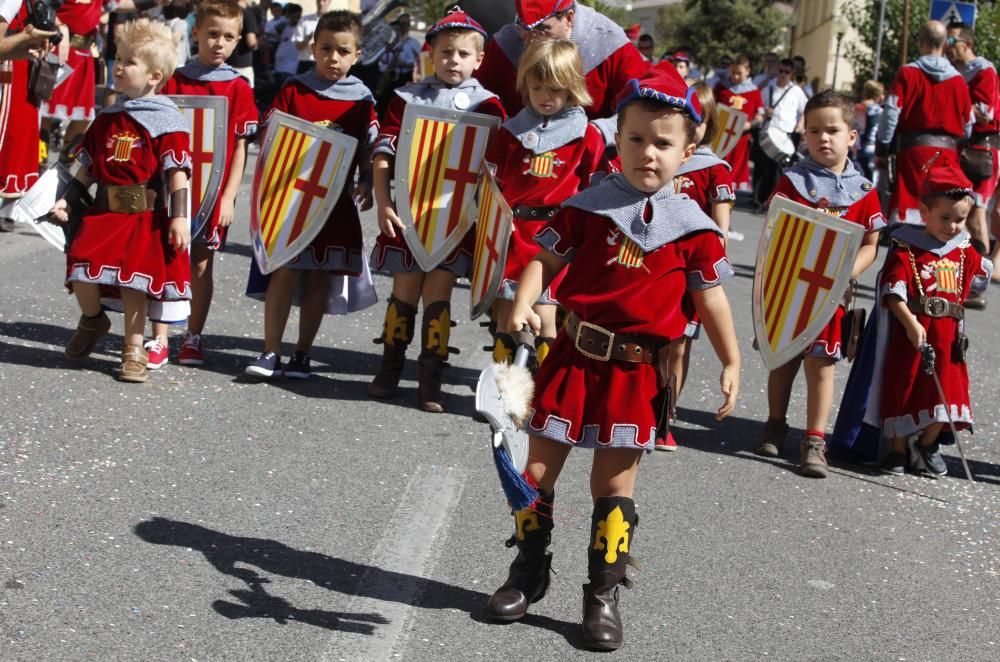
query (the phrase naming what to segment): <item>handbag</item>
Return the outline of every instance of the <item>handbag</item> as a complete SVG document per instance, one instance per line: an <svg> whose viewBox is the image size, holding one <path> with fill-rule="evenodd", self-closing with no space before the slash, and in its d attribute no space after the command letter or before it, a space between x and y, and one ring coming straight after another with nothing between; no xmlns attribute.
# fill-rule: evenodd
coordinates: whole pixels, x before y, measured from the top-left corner
<svg viewBox="0 0 1000 662"><path fill-rule="evenodd" d="M968 145L963 147L960 153L960 167L967 177L974 182L979 182L987 180L993 176L994 162L992 150Z"/></svg>
<svg viewBox="0 0 1000 662"><path fill-rule="evenodd" d="M59 64L49 62L46 58L39 59L31 58L29 62L28 93L28 100L32 105L39 106L50 99L54 91Z"/></svg>
<svg viewBox="0 0 1000 662"><path fill-rule="evenodd" d="M842 342L845 357L849 362L853 362L860 347L866 323L866 309L856 307L855 303L857 288L857 280L851 279L848 291L850 295L849 308L846 312L841 322Z"/></svg>

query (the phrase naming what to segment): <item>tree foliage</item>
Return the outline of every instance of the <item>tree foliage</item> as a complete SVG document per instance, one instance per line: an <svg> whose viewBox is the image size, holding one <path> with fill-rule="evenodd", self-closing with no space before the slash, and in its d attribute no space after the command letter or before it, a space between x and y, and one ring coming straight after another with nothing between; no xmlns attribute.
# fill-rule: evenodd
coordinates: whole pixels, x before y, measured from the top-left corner
<svg viewBox="0 0 1000 662"><path fill-rule="evenodd" d="M845 5L844 14L848 22L856 28L860 41L846 43L845 56L854 68L857 87L863 86L864 80L875 78L888 86L899 67L903 65L902 54L903 0L887 0L879 71L874 73L874 56L878 41L880 0L855 0ZM976 38L975 53L995 63L1000 59L1000 6L993 1L977 2L978 12L975 29ZM912 61L919 56L917 33L929 15L930 0L910 0L908 48L908 59Z"/></svg>
<svg viewBox="0 0 1000 662"><path fill-rule="evenodd" d="M657 24L658 37L665 43L668 49L687 48L699 64L708 65L718 62L722 55L746 54L755 63L765 54L780 48L784 41L784 31L788 24L787 16L777 8L772 0L686 0L679 3L661 8Z"/></svg>

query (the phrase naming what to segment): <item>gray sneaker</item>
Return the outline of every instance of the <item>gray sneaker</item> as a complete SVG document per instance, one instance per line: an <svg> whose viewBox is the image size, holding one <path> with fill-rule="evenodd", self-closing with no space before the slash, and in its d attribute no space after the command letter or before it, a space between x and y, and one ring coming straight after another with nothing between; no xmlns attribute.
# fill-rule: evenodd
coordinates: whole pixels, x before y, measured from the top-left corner
<svg viewBox="0 0 1000 662"><path fill-rule="evenodd" d="M765 429L761 443L753 452L756 454L767 457L779 457L783 454L784 446L789 430L787 423L772 420L768 420Z"/></svg>
<svg viewBox="0 0 1000 662"><path fill-rule="evenodd" d="M826 446L825 442L822 438L810 435L800 443L800 472L802 476L817 478L826 478L828 475L828 464L826 458Z"/></svg>
<svg viewBox="0 0 1000 662"><path fill-rule="evenodd" d="M941 477L947 475L948 471L947 466L940 452L940 447L937 441L928 446L924 446L920 444L918 439L913 439L910 444L911 452L911 467L916 473L928 474L934 477Z"/></svg>

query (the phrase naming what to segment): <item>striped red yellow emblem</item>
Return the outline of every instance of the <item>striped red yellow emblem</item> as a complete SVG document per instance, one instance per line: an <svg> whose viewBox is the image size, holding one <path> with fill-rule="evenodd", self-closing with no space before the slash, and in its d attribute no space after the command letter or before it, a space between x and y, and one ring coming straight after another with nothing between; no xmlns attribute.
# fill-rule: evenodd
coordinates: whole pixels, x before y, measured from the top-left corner
<svg viewBox="0 0 1000 662"><path fill-rule="evenodd" d="M555 151L550 151L542 154L526 157L525 160L528 164L528 169L522 174L527 174L541 178L555 178L554 168L558 165L562 165L562 161L557 160Z"/></svg>
<svg viewBox="0 0 1000 662"><path fill-rule="evenodd" d="M938 292L955 294L959 292L958 276L959 264L951 260L945 258L935 262L935 275Z"/></svg>
<svg viewBox="0 0 1000 662"><path fill-rule="evenodd" d="M618 263L628 268L640 268L643 264L644 251L633 241L627 237L622 236L621 242L617 258Z"/></svg>
<svg viewBox="0 0 1000 662"><path fill-rule="evenodd" d="M139 140L139 136L131 133L123 133L121 134L115 134L110 138L113 142L112 153L107 160L117 162L128 162L132 160L132 152Z"/></svg>

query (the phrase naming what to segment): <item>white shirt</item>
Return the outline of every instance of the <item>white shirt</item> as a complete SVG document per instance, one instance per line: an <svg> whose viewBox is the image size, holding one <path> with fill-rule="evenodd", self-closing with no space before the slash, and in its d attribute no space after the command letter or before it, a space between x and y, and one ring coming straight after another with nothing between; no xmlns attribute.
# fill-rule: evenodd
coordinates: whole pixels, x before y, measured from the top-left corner
<svg viewBox="0 0 1000 662"><path fill-rule="evenodd" d="M779 87L776 81L761 91L765 107L772 107L771 124L776 128L787 133L793 133L806 106L807 98L802 89L791 81L785 88Z"/></svg>
<svg viewBox="0 0 1000 662"><path fill-rule="evenodd" d="M276 72L288 74L296 74L300 55L298 50L295 45L295 35L297 26L286 26L279 36L278 45L275 52L275 60L274 67Z"/></svg>
<svg viewBox="0 0 1000 662"><path fill-rule="evenodd" d="M301 18L295 27L293 36L293 40L297 42L311 42L317 26L319 18L319 14L310 14ZM298 61L314 61L311 47L307 47L298 51Z"/></svg>
<svg viewBox="0 0 1000 662"><path fill-rule="evenodd" d="M0 0L0 21L4 22L9 24L17 15L19 12L22 4L22 0Z"/></svg>

